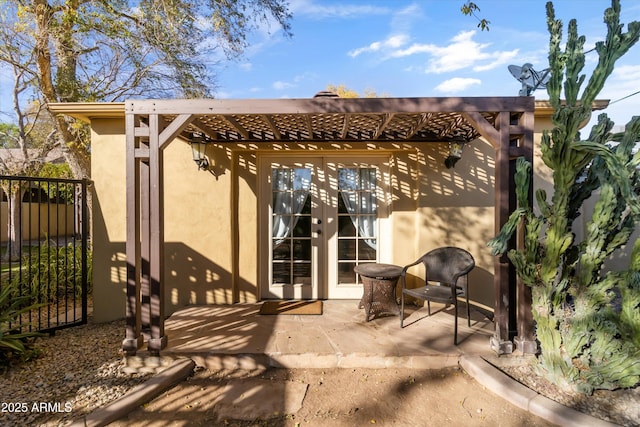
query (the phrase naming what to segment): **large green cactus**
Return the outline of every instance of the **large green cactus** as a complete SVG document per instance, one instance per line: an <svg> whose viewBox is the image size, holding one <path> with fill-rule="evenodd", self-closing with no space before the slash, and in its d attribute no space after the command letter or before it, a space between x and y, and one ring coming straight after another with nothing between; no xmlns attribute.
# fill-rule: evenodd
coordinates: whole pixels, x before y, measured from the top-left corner
<svg viewBox="0 0 640 427"><path fill-rule="evenodd" d="M629 23L625 33L619 21L620 1L612 0L612 6L605 11L604 20L608 30L606 39L596 44L599 61L582 92L586 78L582 71L585 63L584 46L585 38L578 35L576 20L569 22L566 48L561 50L562 22L556 19L552 3L547 4L548 27L550 34L549 58L551 77L547 87L554 113L552 118L554 129L543 133L541 144L543 162L553 171L554 191L550 201L542 189L535 192L540 214L535 215L525 196L531 177L531 165L521 158L518 163L516 182L519 206L498 236L489 242L494 254L505 253L508 240L519 226L524 227L524 249L509 251L508 255L522 281L532 288L532 308L541 352L538 358L539 372L558 385L585 392L634 386L640 383L640 241L633 242L629 270L602 273L605 260L627 243L640 217L640 155L632 150L640 138L640 116L629 121L623 136L611 135L613 124L605 114L600 115L587 140L580 140L579 126L591 116L591 106L617 62L640 38L640 22ZM584 239L577 242L571 226L589 197L597 198L593 213L587 222ZM613 146L604 144L615 139L620 143Z"/></svg>

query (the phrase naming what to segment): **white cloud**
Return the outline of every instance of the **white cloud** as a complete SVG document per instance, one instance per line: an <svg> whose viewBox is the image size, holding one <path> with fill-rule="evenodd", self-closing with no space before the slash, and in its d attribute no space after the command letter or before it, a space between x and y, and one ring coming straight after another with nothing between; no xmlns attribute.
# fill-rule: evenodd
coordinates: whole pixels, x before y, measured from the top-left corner
<svg viewBox="0 0 640 427"><path fill-rule="evenodd" d="M386 39L382 41L377 41L372 43L367 46L355 49L348 52L348 55L355 58L355 57L365 53L384 51L391 49L395 49L399 48L408 42L408 36L404 34L396 34L390 36Z"/></svg>
<svg viewBox="0 0 640 427"><path fill-rule="evenodd" d="M364 4L338 4L334 5L318 4L311 0L292 0L290 3L290 9L294 16L299 15L305 15L316 19L339 18L361 17L365 15L381 15L389 13L389 8Z"/></svg>
<svg viewBox="0 0 640 427"><path fill-rule="evenodd" d="M404 33L409 31L413 24L413 21L421 17L422 15L422 11L420 6L414 3L396 12L393 16L391 22L391 27L394 32L400 32Z"/></svg>
<svg viewBox="0 0 640 427"><path fill-rule="evenodd" d="M445 81L435 87L435 90L442 93L453 93L460 92L474 85L479 85L482 83L481 80L473 78L461 78L457 77Z"/></svg>
<svg viewBox="0 0 640 427"><path fill-rule="evenodd" d="M428 43L415 43L408 45L410 37L406 34L395 34L382 41L376 41L366 46L352 50L347 54L353 58L366 53L375 53L380 54L381 58L387 60L391 58L402 58L421 54L425 54L430 57L425 68L425 72L438 74L460 70L466 68L470 68L478 72L490 70L507 63L517 57L519 49L515 49L507 51L489 51L490 43L482 44L472 40L477 31L473 30L459 33L451 39L449 44L439 45Z"/></svg>
<svg viewBox="0 0 640 427"><path fill-rule="evenodd" d="M243 70L244 71L251 71L253 68L253 64L250 62L245 62L241 64L239 64L239 68Z"/></svg>
<svg viewBox="0 0 640 427"><path fill-rule="evenodd" d="M494 68L505 63L518 54L518 50L488 52L489 43L481 44L474 41L473 37L477 31L468 31L460 33L451 39L451 43L445 46L425 45L424 50L432 55L433 59L429 61L426 71L428 73L441 73L453 71L471 67L476 71L483 71Z"/></svg>
<svg viewBox="0 0 640 427"><path fill-rule="evenodd" d="M295 85L291 83L287 82L279 81L277 81L272 84L272 87L277 90L284 90L286 89L295 87Z"/></svg>
<svg viewBox="0 0 640 427"><path fill-rule="evenodd" d="M408 43L410 39L409 34L413 21L421 16L422 12L420 6L416 4L410 4L410 5L393 13L390 24L391 28L391 33L386 39L373 42L366 46L354 49L347 53L353 58L365 53L370 53L383 52L388 57L388 52L400 48ZM389 14L389 11L385 11L384 14Z"/></svg>
<svg viewBox="0 0 640 427"><path fill-rule="evenodd" d="M614 69L612 73L612 77L624 81L634 81L636 84L640 77L640 65L620 65Z"/></svg>
<svg viewBox="0 0 640 427"><path fill-rule="evenodd" d="M473 67L473 70L478 72L483 71L494 69L509 62L515 58L516 58L519 52L519 49L515 49L511 51L494 52L490 56L491 62Z"/></svg>
<svg viewBox="0 0 640 427"><path fill-rule="evenodd" d="M298 87L300 83L309 82L313 82L317 80L318 76L316 73L310 72L306 72L295 76L289 82L283 81L277 81L272 84L272 87L277 90L284 90L292 88Z"/></svg>

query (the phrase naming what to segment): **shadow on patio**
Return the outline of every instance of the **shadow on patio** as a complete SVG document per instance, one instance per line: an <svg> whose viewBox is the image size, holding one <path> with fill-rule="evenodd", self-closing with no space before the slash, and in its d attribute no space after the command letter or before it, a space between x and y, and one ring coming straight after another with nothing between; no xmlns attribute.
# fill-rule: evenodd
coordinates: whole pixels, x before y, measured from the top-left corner
<svg viewBox="0 0 640 427"><path fill-rule="evenodd" d="M485 355L490 353L489 338L493 332L493 322L472 309L470 329L463 314L459 321L459 346L453 346L453 307L432 306L432 317L427 317L426 308L407 306L405 328L401 329L398 316L379 317L365 323L364 310L358 309L358 300L332 300L324 302L323 315L259 315L260 303L248 304L191 306L174 313L164 324L169 343L163 354L167 356L184 356L192 358L198 365L213 369L255 368L260 367L312 368L374 368L397 367L429 369L457 366L461 354Z"/></svg>

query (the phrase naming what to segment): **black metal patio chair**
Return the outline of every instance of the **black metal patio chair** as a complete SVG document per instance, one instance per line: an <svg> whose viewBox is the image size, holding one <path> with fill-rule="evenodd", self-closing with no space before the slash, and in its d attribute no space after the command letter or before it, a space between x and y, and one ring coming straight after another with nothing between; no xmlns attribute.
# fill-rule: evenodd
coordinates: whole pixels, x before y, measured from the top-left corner
<svg viewBox="0 0 640 427"><path fill-rule="evenodd" d="M404 305L405 295L427 301L428 315L431 316L430 305L431 301L447 304L453 304L455 313L454 320L454 345L457 345L458 297L466 297L468 327L470 324L470 310L468 292L468 274L475 266L474 258L468 251L455 247L441 247L428 252L413 263L404 267L401 274L402 291L401 296L401 310L400 327L404 328ZM425 266L425 285L417 288L411 289L406 287L406 272L412 267L421 263Z"/></svg>

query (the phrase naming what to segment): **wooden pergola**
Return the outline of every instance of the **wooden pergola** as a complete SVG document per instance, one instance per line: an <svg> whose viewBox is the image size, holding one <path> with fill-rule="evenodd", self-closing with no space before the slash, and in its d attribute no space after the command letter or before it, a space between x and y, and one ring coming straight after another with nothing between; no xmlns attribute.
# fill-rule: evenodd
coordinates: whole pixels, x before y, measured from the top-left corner
<svg viewBox="0 0 640 427"><path fill-rule="evenodd" d="M190 137L194 132L203 133L213 142L221 144L287 142L404 142L448 142L455 136L461 136L470 141L482 135L495 149L495 232L500 230L516 206L514 186L515 159L522 156L533 162L534 97L428 98L363 98L351 99L320 96L308 99L246 100L133 100L125 102L127 160L126 173L127 224L126 249L127 276L126 331L122 349L129 354L135 353L143 344L142 330L149 330L148 350L156 354L168 344L164 328L164 253L163 150L178 136ZM494 314L495 332L490 344L497 353L513 352L513 341L524 353L535 353L537 349L531 313L531 297L529 288L517 282L515 270L505 256L495 258L494 281Z"/></svg>

